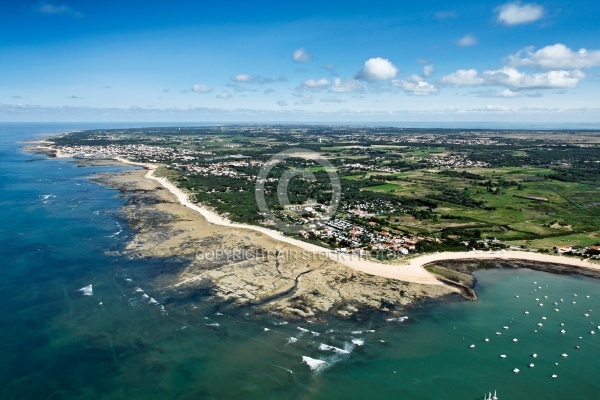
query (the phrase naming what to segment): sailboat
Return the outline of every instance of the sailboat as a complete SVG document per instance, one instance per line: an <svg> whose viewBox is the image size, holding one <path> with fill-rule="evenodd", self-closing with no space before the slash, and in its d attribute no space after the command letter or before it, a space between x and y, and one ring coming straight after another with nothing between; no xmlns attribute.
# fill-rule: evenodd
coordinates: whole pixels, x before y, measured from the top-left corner
<svg viewBox="0 0 600 400"><path fill-rule="evenodd" d="M484 400L498 400L498 398L496 394L496 392L495 390L493 396L490 391L488 394L489 395L485 395L484 393Z"/></svg>

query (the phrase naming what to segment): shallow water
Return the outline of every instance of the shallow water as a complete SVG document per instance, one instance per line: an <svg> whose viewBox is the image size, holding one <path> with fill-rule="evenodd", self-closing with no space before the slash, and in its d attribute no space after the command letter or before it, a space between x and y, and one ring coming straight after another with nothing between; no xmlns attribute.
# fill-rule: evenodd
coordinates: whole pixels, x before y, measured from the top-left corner
<svg viewBox="0 0 600 400"><path fill-rule="evenodd" d="M118 192L89 182L90 175L118 167L79 167L67 161L24 154L16 141L34 137L37 133L62 131L70 126L0 125L0 211L3 222L0 226L0 285L4 309L0 317L0 398L13 399L241 399L331 399L335 398L476 399L496 389L500 399L559 399L596 398L600 387L595 371L600 370L599 280L574 276L561 276L524 269L496 269L477 272L479 302L447 300L419 305L408 312L408 320L388 320L379 314L361 322L332 320L317 324L253 317L245 310L227 311L207 302L201 293L171 292L155 287L153 276L178 269L178 262L165 260L140 261L117 255L127 241L128 229L119 219L118 208L124 202Z"/></svg>

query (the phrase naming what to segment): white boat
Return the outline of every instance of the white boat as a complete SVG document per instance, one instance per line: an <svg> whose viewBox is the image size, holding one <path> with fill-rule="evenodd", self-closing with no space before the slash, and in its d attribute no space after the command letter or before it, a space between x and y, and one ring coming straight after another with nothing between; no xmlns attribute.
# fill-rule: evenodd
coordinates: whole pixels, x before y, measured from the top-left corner
<svg viewBox="0 0 600 400"><path fill-rule="evenodd" d="M484 400L498 400L498 398L496 394L496 392L495 390L493 395L492 396L491 392L486 395L484 393Z"/></svg>

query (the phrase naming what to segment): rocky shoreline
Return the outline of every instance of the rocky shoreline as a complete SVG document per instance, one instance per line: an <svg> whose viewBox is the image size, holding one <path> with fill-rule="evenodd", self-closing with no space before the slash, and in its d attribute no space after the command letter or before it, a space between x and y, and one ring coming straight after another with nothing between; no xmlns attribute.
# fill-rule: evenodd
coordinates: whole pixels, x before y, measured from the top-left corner
<svg viewBox="0 0 600 400"><path fill-rule="evenodd" d="M444 285L426 285L373 276L357 271L328 258L308 253L290 244L281 242L259 232L210 224L199 214L179 204L173 195L154 181L144 178L146 170L134 169L117 174L111 173L96 177L95 181L121 191L126 200L120 212L135 234L127 245L125 255L138 258L167 259L177 257L185 260L185 267L175 274L160 275L154 283L157 289L174 292L178 290L197 291L209 296L210 300L218 301L231 307L250 307L257 313L275 313L287 318L317 318L326 314L344 318L355 317L366 311L375 310L393 314L403 313L409 305L422 300L436 298L452 293L457 290Z"/></svg>

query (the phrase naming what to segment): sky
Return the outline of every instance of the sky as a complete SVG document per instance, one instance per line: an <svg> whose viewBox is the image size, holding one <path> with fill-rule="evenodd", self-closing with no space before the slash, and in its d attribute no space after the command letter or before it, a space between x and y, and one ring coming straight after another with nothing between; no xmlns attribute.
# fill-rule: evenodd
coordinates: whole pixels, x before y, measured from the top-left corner
<svg viewBox="0 0 600 400"><path fill-rule="evenodd" d="M600 2L593 0L523 2L434 0L318 1L151 1L128 0L93 2L86 0L46 1L2 0L0 7L0 121L138 121L239 122L417 122L600 123Z"/></svg>

